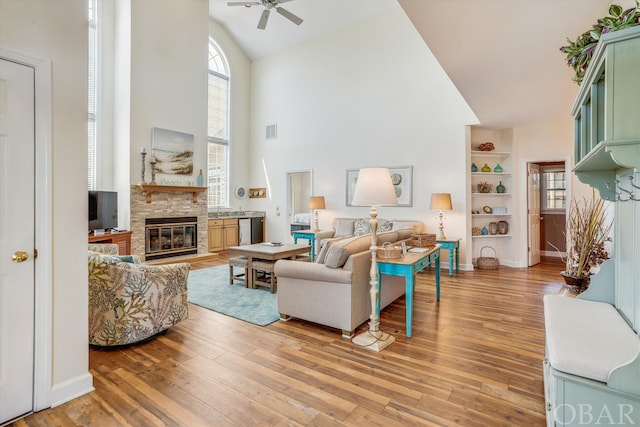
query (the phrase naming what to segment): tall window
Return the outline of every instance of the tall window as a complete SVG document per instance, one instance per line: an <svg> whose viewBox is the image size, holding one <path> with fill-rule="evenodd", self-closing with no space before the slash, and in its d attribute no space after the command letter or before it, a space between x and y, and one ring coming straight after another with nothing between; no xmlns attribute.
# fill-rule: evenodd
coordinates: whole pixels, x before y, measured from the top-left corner
<svg viewBox="0 0 640 427"><path fill-rule="evenodd" d="M208 208L228 207L229 193L228 165L229 161L229 91L230 83L228 64L220 49L213 40L209 38L208 113L208 173L207 177L208 187Z"/></svg>
<svg viewBox="0 0 640 427"><path fill-rule="evenodd" d="M566 207L566 175L563 169L555 168L544 168L542 171L542 189L543 195L542 199L543 203L542 209L548 210L553 209L560 209L564 210Z"/></svg>
<svg viewBox="0 0 640 427"><path fill-rule="evenodd" d="M88 0L88 186L89 190L94 190L96 186L96 84L97 56L97 31L96 0Z"/></svg>

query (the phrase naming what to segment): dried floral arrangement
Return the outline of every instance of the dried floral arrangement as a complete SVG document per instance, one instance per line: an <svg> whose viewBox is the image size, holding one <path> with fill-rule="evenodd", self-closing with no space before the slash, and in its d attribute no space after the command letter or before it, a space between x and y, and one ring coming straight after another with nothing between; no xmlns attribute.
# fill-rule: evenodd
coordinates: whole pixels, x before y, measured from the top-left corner
<svg viewBox="0 0 640 427"><path fill-rule="evenodd" d="M566 264L565 274L573 277L582 278L598 272L600 264L610 257L605 245L610 239L610 232L613 224L607 217L603 200L593 197L589 200L584 198L581 202L573 201L570 210L566 233L568 233Z"/></svg>

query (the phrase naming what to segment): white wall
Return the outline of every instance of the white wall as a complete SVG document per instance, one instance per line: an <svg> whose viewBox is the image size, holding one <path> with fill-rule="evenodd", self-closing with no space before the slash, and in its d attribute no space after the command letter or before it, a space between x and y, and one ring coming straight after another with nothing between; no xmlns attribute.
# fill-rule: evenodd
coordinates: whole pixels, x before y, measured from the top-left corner
<svg viewBox="0 0 640 427"><path fill-rule="evenodd" d="M269 188L268 198L253 200L251 207L267 211L267 238L281 240L289 236L287 217L275 213L286 211L286 171L312 169L314 194L325 196L327 209L320 211L320 228L328 228L335 216L368 216L369 208L347 207L345 202L346 170L374 166L413 166L413 207L380 207L379 218L421 219L431 232L437 229L437 213L428 209L431 192L451 192L455 211L447 214L446 234L464 236L466 207L465 190L465 125L476 123L476 118L438 64L403 12L399 11L372 19L322 38L254 62L252 74L251 147L250 186L265 186ZM278 139L266 141L263 137L266 124L278 123Z"/></svg>
<svg viewBox="0 0 640 427"><path fill-rule="evenodd" d="M1 0L0 5L0 43L2 47L50 60L52 65L52 122L51 126L52 214L52 248L38 248L41 259L52 258L52 315L50 320L52 339L50 351L51 374L50 383L50 403L59 403L91 389L91 377L88 371L87 321L88 316L87 275L87 195L87 3L74 0L59 0L54 2L43 0Z"/></svg>
<svg viewBox="0 0 640 427"><path fill-rule="evenodd" d="M129 151L118 160L130 165L130 183L138 183L141 173L140 148L145 147L151 152L152 128L157 127L194 135L194 170L192 175L156 175L156 181L161 184L163 179L178 181L182 185L195 184L199 170L206 171L207 95L208 27L208 3L200 0L148 0L131 2L131 102ZM147 181L150 181L150 171L147 167Z"/></svg>

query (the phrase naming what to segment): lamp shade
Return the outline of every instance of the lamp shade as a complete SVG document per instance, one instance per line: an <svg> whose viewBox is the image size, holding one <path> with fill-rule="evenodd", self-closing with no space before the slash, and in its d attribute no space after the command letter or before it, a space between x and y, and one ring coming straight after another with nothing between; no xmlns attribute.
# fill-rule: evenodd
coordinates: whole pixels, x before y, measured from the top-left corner
<svg viewBox="0 0 640 427"><path fill-rule="evenodd" d="M309 208L312 209L324 209L326 208L324 196L311 196L309 202Z"/></svg>
<svg viewBox="0 0 640 427"><path fill-rule="evenodd" d="M358 178L356 184L352 204L358 206L383 205L393 205L397 204L397 197L391 180L391 176L388 168L364 168L359 170Z"/></svg>
<svg viewBox="0 0 640 427"><path fill-rule="evenodd" d="M452 206L451 197L449 193L434 193L431 195L430 210L452 210Z"/></svg>

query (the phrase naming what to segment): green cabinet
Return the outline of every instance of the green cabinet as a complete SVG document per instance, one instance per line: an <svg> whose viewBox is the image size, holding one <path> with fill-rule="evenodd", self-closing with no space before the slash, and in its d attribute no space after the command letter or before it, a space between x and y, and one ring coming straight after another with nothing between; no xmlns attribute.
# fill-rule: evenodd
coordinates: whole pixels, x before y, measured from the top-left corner
<svg viewBox="0 0 640 427"><path fill-rule="evenodd" d="M615 197L614 190L617 170L624 169L640 169L640 27L634 27L604 35L596 50L571 112L575 122L575 164L574 171L580 180L598 189L602 198L612 201Z"/></svg>

